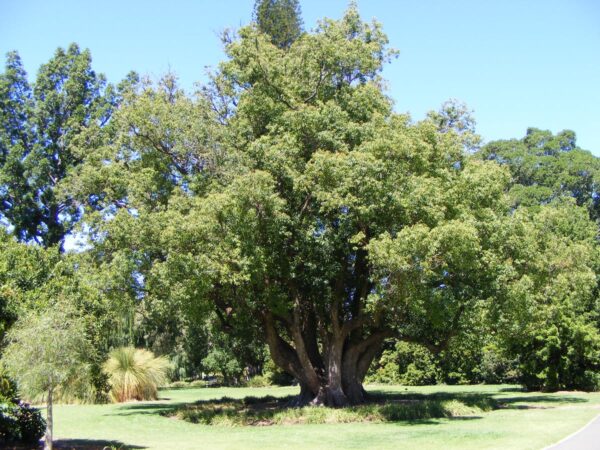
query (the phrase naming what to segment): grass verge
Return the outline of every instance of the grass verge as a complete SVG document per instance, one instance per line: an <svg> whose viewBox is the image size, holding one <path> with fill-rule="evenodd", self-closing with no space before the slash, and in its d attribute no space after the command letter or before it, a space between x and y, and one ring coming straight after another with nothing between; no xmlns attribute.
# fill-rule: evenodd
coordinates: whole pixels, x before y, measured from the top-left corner
<svg viewBox="0 0 600 450"><path fill-rule="evenodd" d="M170 389L159 391L159 401L100 405L55 405L55 433L57 447L81 450L101 449L106 446L124 449L189 450L205 449L216 450L273 450L288 449L319 450L333 448L341 450L372 449L383 450L439 450L493 450L530 450L543 448L576 431L600 413L600 393L567 392L550 394L535 392L524 392L516 386L437 386L415 387L373 385L366 387L376 403L422 400L445 403L455 400L469 408L477 407L483 411L488 407L479 403L482 398L491 398L497 403L497 409L474 415L456 411L449 417L381 422L333 423L260 426L217 426L172 419L171 416L194 404L209 403L224 397L234 400L255 397L262 400L265 396L282 397L298 394L298 387Z"/></svg>

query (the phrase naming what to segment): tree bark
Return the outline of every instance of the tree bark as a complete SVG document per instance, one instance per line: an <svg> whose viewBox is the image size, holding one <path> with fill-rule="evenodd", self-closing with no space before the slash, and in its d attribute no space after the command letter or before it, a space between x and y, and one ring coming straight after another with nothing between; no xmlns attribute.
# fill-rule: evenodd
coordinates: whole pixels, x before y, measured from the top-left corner
<svg viewBox="0 0 600 450"><path fill-rule="evenodd" d="M291 343L282 338L278 331L276 321L271 313L265 313L263 317L266 338L272 358L276 365L296 378L300 386L300 394L288 404L297 407L309 405L339 407L363 403L369 398L363 387L363 382L373 358L380 352L385 338L392 334L389 330L376 332L365 338L349 337L353 334L360 334L357 330L366 322L361 318L351 319L342 324L335 322L332 331L327 333L326 340L322 336L320 353L317 344L315 323L307 323L302 326L299 314L295 312L293 320L284 320L279 325L290 339Z"/></svg>
<svg viewBox="0 0 600 450"><path fill-rule="evenodd" d="M52 412L53 392L52 387L48 392L47 402L46 427L46 431L44 443L44 450L52 450L53 446L53 416Z"/></svg>
<svg viewBox="0 0 600 450"><path fill-rule="evenodd" d="M330 343L328 351L328 363L327 367L326 378L322 381L316 397L310 402L315 405L323 405L335 407L341 407L350 404L344 391L342 383L342 370L343 349L344 341L341 335L336 333Z"/></svg>
<svg viewBox="0 0 600 450"><path fill-rule="evenodd" d="M288 404L288 406L293 407L302 407L308 405L312 402L315 397L315 395L312 391L306 384L300 383L300 394L292 399Z"/></svg>

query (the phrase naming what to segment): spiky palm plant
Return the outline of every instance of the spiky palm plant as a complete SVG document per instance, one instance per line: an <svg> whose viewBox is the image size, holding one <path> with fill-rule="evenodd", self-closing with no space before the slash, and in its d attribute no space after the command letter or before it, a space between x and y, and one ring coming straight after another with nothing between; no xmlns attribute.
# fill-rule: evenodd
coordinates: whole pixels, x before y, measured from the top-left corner
<svg viewBox="0 0 600 450"><path fill-rule="evenodd" d="M109 355L109 359L105 363L103 367L104 372L108 375L111 388L110 397L115 402L121 402L129 400L153 400L157 398L157 388L166 382L166 375L169 364L165 357L155 357L153 353L149 351L132 347L122 347L113 350Z"/></svg>

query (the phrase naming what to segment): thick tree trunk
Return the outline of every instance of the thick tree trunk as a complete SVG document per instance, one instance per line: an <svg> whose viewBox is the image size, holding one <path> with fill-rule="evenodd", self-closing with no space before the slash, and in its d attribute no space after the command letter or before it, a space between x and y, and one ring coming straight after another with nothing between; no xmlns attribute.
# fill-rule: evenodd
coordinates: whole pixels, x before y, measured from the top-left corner
<svg viewBox="0 0 600 450"><path fill-rule="evenodd" d="M330 344L328 352L328 364L326 376L322 378L318 393L309 403L313 405L321 405L333 407L340 407L364 403L369 398L362 385L371 361L381 348L384 338L374 334L373 338L368 338L354 345L344 341Z"/></svg>
<svg viewBox="0 0 600 450"><path fill-rule="evenodd" d="M348 399L344 391L342 381L342 374L343 368L342 366L344 341L340 335L331 340L328 351L328 363L326 377L320 388L317 397L313 400L313 404L337 407L345 406L349 404Z"/></svg>
<svg viewBox="0 0 600 450"><path fill-rule="evenodd" d="M343 368L343 384L344 390L348 399L351 404L358 404L363 403L366 399L365 391L362 385L363 378L359 378L358 367L358 362L360 354L358 349L355 345L346 351Z"/></svg>
<svg viewBox="0 0 600 450"><path fill-rule="evenodd" d="M267 342L274 362L282 369L296 378L300 386L300 395L290 402L290 406L318 405L336 407L364 403L367 399L367 394L363 387L363 382L371 362L381 349L384 339L391 334L387 331L379 331L364 339L350 339L351 332L359 327L362 322L347 322L342 326L335 326L333 332L321 339L321 350L319 354L314 324L302 325L297 315L291 320L280 319L292 343L287 342L278 333L275 319L272 314L267 313L263 316Z"/></svg>
<svg viewBox="0 0 600 450"><path fill-rule="evenodd" d="M306 384L300 383L300 394L292 399L288 404L288 406L293 407L300 407L308 405L312 402L315 397L315 395L312 391Z"/></svg>
<svg viewBox="0 0 600 450"><path fill-rule="evenodd" d="M46 425L46 432L44 442L44 450L52 450L53 446L53 415L52 413L53 391L51 388L48 392L47 404Z"/></svg>

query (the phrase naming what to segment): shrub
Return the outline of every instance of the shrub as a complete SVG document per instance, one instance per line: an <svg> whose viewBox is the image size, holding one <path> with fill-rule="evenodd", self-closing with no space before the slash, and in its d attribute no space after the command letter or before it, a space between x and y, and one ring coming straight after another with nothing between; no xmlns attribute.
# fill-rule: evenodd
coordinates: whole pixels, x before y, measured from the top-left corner
<svg viewBox="0 0 600 450"><path fill-rule="evenodd" d="M42 437L45 431L46 425L45 421L42 417L40 411L26 403L20 402L17 409L17 419L20 427L21 435L21 440L24 442L36 442Z"/></svg>
<svg viewBox="0 0 600 450"><path fill-rule="evenodd" d="M513 351L520 353L521 383L529 390L555 391L561 389L594 391L600 389L600 334L594 325L585 323L583 319L577 318L563 318L563 323L557 325L553 324L536 329L536 336L524 344L516 345Z"/></svg>
<svg viewBox="0 0 600 450"><path fill-rule="evenodd" d="M392 351L386 349L377 364L373 365L370 372L366 378L367 383L400 384L400 369L398 365L394 360Z"/></svg>
<svg viewBox="0 0 600 450"><path fill-rule="evenodd" d="M0 442L6 443L9 442L16 442L33 443L38 441L44 435L46 424L40 412L28 404L21 401L3 401L0 405Z"/></svg>
<svg viewBox="0 0 600 450"><path fill-rule="evenodd" d="M176 389L197 388L203 388L208 386L207 381L203 380L195 380L193 381L175 381L168 384L163 387L170 389Z"/></svg>
<svg viewBox="0 0 600 450"><path fill-rule="evenodd" d="M152 400L157 398L158 387L166 382L166 375L169 365L167 359L163 357L155 357L151 351L130 347L122 347L112 351L103 368L108 377L108 381L111 387L110 397L114 402L121 402L129 400Z"/></svg>
<svg viewBox="0 0 600 450"><path fill-rule="evenodd" d="M493 343L483 346L481 339L476 336L461 336L453 341L450 348L436 355L423 346L414 343L398 342L384 351L379 359L371 368L366 379L367 382L390 384L400 384L408 386L430 385L439 383L452 384L466 384L486 382L494 384L510 382L515 382L520 378L516 360L509 358Z"/></svg>
<svg viewBox="0 0 600 450"><path fill-rule="evenodd" d="M43 436L45 430L46 424L40 412L26 403L17 398L15 383L0 368L0 443L17 442L21 442L30 443L35 442Z"/></svg>
<svg viewBox="0 0 600 450"><path fill-rule="evenodd" d="M267 387L272 385L270 378L266 376L262 376L258 375L251 378L247 381L246 386L249 387Z"/></svg>
<svg viewBox="0 0 600 450"><path fill-rule="evenodd" d="M0 368L0 399L11 399L15 397L17 391L15 382Z"/></svg>
<svg viewBox="0 0 600 450"><path fill-rule="evenodd" d="M0 442L9 442L21 440L21 433L17 418L12 404L4 402L0 404Z"/></svg>
<svg viewBox="0 0 600 450"><path fill-rule="evenodd" d="M385 350L377 363L373 365L367 378L367 382L383 383L388 384L399 384L413 386L422 385L435 384L438 369L433 356L426 348L416 344L399 341L395 345L393 349Z"/></svg>
<svg viewBox="0 0 600 450"><path fill-rule="evenodd" d="M286 386L292 385L295 381L293 376L290 375L282 370L269 358L266 362L264 366L264 376L269 379L271 385Z"/></svg>
<svg viewBox="0 0 600 450"><path fill-rule="evenodd" d="M409 364L401 378L401 384L407 386L420 386L436 384L436 367L431 363L424 366L419 366L419 359L414 362Z"/></svg>
<svg viewBox="0 0 600 450"><path fill-rule="evenodd" d="M520 377L518 370L516 360L507 358L500 349L494 345L488 345L482 349L481 374L482 380L487 384L516 383Z"/></svg>
<svg viewBox="0 0 600 450"><path fill-rule="evenodd" d="M176 381L167 385L166 387L170 389L182 389L190 387L190 383L189 383L185 381Z"/></svg>

